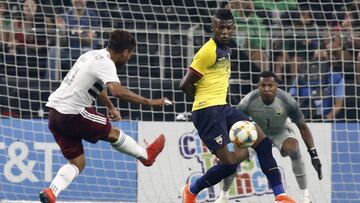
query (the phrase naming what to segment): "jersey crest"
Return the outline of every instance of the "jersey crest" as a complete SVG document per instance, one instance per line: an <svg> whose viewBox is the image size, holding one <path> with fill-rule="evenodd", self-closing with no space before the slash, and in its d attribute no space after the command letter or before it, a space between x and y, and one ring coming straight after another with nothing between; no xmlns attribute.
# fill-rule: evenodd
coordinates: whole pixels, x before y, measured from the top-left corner
<svg viewBox="0 0 360 203"><path fill-rule="evenodd" d="M222 135L220 135L214 138L217 144L218 143L220 145L222 145L223 141Z"/></svg>
<svg viewBox="0 0 360 203"><path fill-rule="evenodd" d="M275 111L277 116L280 116L284 115L285 111L283 108L276 108Z"/></svg>

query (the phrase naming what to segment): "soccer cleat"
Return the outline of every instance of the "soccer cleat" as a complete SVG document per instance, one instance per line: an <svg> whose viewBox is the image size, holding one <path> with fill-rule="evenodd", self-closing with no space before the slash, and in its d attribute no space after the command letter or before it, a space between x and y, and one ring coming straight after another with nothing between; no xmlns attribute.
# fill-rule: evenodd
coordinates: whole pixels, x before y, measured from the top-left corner
<svg viewBox="0 0 360 203"><path fill-rule="evenodd" d="M303 203L312 203L311 199L310 198L309 191L306 189L302 191L301 198L300 202Z"/></svg>
<svg viewBox="0 0 360 203"><path fill-rule="evenodd" d="M165 138L163 134L160 135L156 138L153 143L146 148L148 157L148 159L144 160L140 160L141 163L145 166L150 166L154 163L156 158L163 149L165 144Z"/></svg>
<svg viewBox="0 0 360 203"><path fill-rule="evenodd" d="M40 192L39 196L41 203L54 203L56 202L56 198L51 189L50 188L46 188L44 189Z"/></svg>
<svg viewBox="0 0 360 203"><path fill-rule="evenodd" d="M226 196L223 191L222 191L219 196L214 203L229 203L229 199L227 194Z"/></svg>
<svg viewBox="0 0 360 203"><path fill-rule="evenodd" d="M196 203L196 195L190 192L189 188L189 184L187 184L183 187L182 194L182 203Z"/></svg>
<svg viewBox="0 0 360 203"><path fill-rule="evenodd" d="M277 196L276 195L275 202L276 203L296 203L296 201L294 200L286 194L281 194Z"/></svg>

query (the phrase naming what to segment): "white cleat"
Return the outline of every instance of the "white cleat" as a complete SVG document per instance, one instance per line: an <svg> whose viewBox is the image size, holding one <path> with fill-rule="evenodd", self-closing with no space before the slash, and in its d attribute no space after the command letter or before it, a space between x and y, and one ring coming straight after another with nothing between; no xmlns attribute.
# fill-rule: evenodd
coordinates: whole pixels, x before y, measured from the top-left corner
<svg viewBox="0 0 360 203"><path fill-rule="evenodd" d="M301 198L300 203L312 203L312 201L311 201L309 192L306 188L305 190L302 190Z"/></svg>
<svg viewBox="0 0 360 203"><path fill-rule="evenodd" d="M229 199L227 194L224 194L224 193L222 190L219 196L214 203L229 203Z"/></svg>

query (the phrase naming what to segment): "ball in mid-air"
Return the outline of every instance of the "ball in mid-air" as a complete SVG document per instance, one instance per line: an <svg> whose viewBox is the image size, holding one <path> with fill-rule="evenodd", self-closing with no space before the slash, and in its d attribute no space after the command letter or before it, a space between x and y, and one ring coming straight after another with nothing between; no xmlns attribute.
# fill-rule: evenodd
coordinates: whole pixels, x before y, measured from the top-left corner
<svg viewBox="0 0 360 203"><path fill-rule="evenodd" d="M256 127L254 123L255 122L250 121L242 120L244 121L239 121L233 124L231 128L229 133L230 139L237 147L244 148L251 147L257 139L257 134Z"/></svg>

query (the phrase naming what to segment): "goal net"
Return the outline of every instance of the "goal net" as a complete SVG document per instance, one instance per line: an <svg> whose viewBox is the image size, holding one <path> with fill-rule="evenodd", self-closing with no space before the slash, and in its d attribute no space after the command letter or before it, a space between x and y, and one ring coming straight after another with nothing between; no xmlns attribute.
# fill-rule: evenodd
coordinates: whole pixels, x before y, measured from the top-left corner
<svg viewBox="0 0 360 203"><path fill-rule="evenodd" d="M146 0L103 1L85 0L47 1L20 0L4 1L0 0L0 9L0 201L38 201L37 196L41 189L48 186L60 166L66 162L47 127L48 110L45 105L48 97L59 85L79 55L89 50L106 47L110 31L117 29L127 29L137 38L136 50L126 67L118 71L119 80L133 91L149 98L165 97L175 101L174 105L161 108L154 108L133 104L111 97L114 104L120 111L124 121L112 124L118 126L144 146L143 140L150 142L160 133L165 133L167 141L166 147L153 167L145 168L133 158L116 152L108 143L100 142L95 145L84 143L87 166L80 176L59 196L59 201L114 202L181 202L178 196L186 179L192 180L203 173L217 161L202 144L191 122L191 100L177 87L197 50L212 36L211 18L217 8L224 7L232 10L236 23L236 28L230 45L232 66L228 101L236 106L243 96L255 88L261 71L268 70L275 72L281 88L292 94L298 102L311 128L323 167L324 180L318 181L303 143L299 137L306 168L310 175L309 186L312 199L316 202L357 202L360 198L360 127L358 122L360 118L360 63L359 4L351 1L307 1L303 0L279 1L272 0L234 1L198 0L194 1ZM241 165L238 176L231 189L230 195L231 201L252 202L273 202L273 197L265 179L260 170L257 161L254 159ZM300 191L294 178L289 160L277 154L276 158L283 170L286 190L299 200ZM213 186L198 196L198 202L214 201L219 194L219 186ZM107 109L96 100L94 106L99 112L107 114Z"/></svg>

